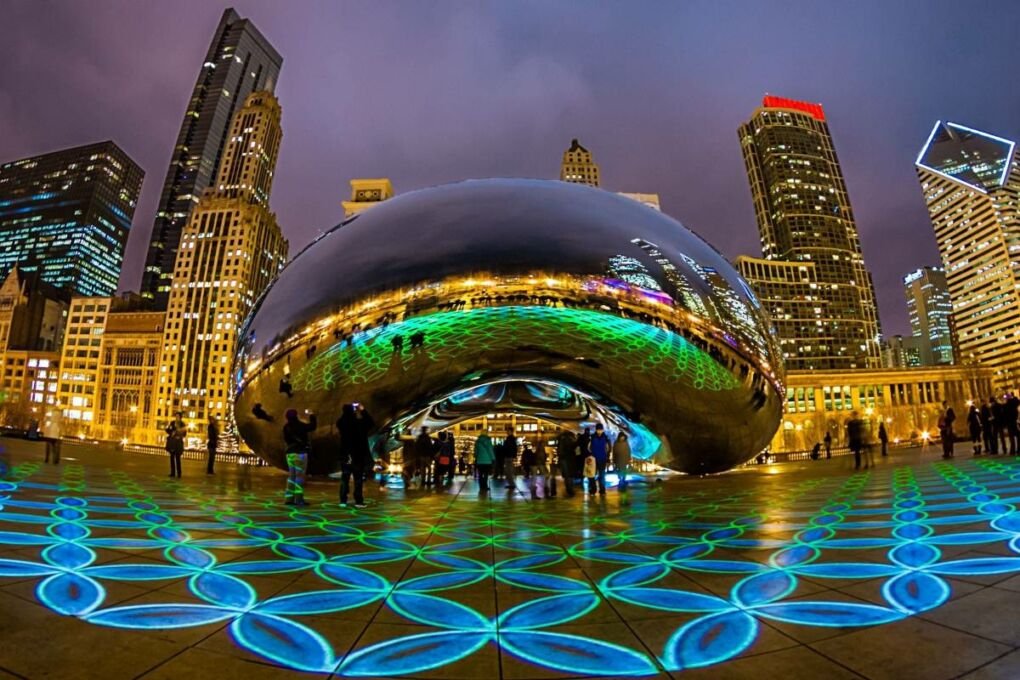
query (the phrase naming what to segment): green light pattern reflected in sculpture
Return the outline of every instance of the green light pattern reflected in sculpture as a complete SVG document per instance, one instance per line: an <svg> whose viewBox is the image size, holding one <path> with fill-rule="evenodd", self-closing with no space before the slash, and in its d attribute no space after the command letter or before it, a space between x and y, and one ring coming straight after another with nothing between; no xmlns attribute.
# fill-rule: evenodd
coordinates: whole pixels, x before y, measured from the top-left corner
<svg viewBox="0 0 1020 680"><path fill-rule="evenodd" d="M585 358L614 371L640 373L667 383L680 383L701 390L721 391L735 389L739 384L734 376L705 352L674 332L636 321L590 310L532 306L507 306L478 308L429 314L359 333L351 343L337 343L305 365L294 375L293 384L297 390L330 390L376 381L394 368L393 338L403 335L402 370L425 357L430 362L447 362L461 355L504 351L527 347ZM425 333L425 345L418 350L411 349L406 339L418 332Z"/></svg>

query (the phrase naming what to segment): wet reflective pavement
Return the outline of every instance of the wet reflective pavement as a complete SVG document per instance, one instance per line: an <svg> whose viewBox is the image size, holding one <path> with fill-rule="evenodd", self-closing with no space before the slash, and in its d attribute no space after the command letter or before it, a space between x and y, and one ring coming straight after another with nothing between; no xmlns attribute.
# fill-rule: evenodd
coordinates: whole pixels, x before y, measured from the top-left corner
<svg viewBox="0 0 1020 680"><path fill-rule="evenodd" d="M41 444L5 439L0 486L0 678L12 677L277 677L286 669L342 677L554 678L595 676L728 677L1008 678L1020 676L1020 461L1008 457L940 459L933 452L901 451L869 471L853 472L843 460L753 468L707 479L640 480L624 495L613 487L604 500L531 498L525 483L480 500L473 482L458 478L451 489L438 493L369 487L367 509L339 508L335 482L312 482L306 509L282 505L283 472L225 464L210 478L199 461L186 461L183 481L166 479L165 458L65 444L62 466L43 465Z"/></svg>

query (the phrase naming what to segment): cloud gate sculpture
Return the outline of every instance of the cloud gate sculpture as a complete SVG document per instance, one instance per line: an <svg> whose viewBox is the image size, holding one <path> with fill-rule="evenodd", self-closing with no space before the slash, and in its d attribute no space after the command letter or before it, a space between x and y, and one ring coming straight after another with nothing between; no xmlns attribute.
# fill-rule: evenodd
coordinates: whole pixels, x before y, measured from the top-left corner
<svg viewBox="0 0 1020 680"><path fill-rule="evenodd" d="M717 251L676 221L629 198L585 186L552 181L507 179L468 181L400 195L351 218L319 237L293 260L263 296L243 327L236 365L235 415L240 435L253 450L275 465L285 466L281 427L286 408L313 409L321 420L313 439L312 472L328 469L339 444L334 422L343 403L360 402L371 412L382 436L425 424L437 429L499 411L523 414L575 429L602 421L610 432L628 431L636 454L688 473L720 472L751 458L766 446L778 426L785 396L781 360L768 321L749 287Z"/></svg>

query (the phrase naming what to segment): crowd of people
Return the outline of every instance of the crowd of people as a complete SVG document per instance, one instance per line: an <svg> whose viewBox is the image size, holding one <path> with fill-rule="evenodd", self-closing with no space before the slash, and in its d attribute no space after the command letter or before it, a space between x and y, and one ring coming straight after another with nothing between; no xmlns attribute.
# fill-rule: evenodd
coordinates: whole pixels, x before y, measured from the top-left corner
<svg viewBox="0 0 1020 680"><path fill-rule="evenodd" d="M560 479L567 497L575 496L577 488L591 498L606 495L606 472L611 466L619 478L619 490L626 493L631 463L631 451L627 434L622 432L613 441L600 423L579 435L566 431L559 433L551 450L544 438L518 439L512 427L497 442L485 431L475 439L471 460L465 453L458 456L452 432L441 431L435 436L424 426L416 437L405 431L402 440L402 476L406 490L440 490L452 485L456 474L477 478L481 495L488 495L493 485L502 484L507 490L515 489L518 472L525 478L532 497L550 498L558 496ZM354 507L365 508L364 483L373 476L377 462L388 463L385 451L373 456L374 421L361 403L344 404L336 426L340 441L337 460L338 470L329 476L340 479L339 501L342 508L347 506L353 492ZM300 506L307 504L304 497L311 434L318 426L316 414L306 411L306 419L301 419L296 409L286 411L283 432L288 469L285 503ZM386 467L380 474L380 486L385 487Z"/></svg>
<svg viewBox="0 0 1020 680"><path fill-rule="evenodd" d="M1020 397L1008 391L1000 398L991 395L987 401L979 404L969 401L966 422L973 455L1020 455ZM876 433L872 433L866 421L862 419L857 411L852 411L845 424L847 445L854 457L854 469L860 469L875 466L874 451L876 434L883 457L888 455L889 436L884 422L880 422ZM948 402L943 402L937 424L943 459L955 458L955 445L958 440L955 411ZM824 439L825 458L832 458L832 432L827 432ZM809 455L814 460L821 458L823 443L817 442ZM927 436L922 441L922 450L927 444Z"/></svg>

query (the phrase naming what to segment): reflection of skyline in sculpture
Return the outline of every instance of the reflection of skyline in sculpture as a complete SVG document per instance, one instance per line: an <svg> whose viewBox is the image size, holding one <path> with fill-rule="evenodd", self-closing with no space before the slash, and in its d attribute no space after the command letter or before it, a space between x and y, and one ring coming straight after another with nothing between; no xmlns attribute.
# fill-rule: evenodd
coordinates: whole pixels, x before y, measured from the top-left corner
<svg viewBox="0 0 1020 680"><path fill-rule="evenodd" d="M764 317L737 274L717 252L672 219L614 194L573 184L526 180L471 181L407 194L383 202L324 235L295 258L269 290L246 325L239 361L236 409L241 434L253 449L275 462L281 445L275 428L249 414L256 402L272 414L295 405L314 409L326 423L347 400L365 403L380 426L393 427L420 417L465 419L485 414L484 394L470 391L487 383L549 384L584 397L572 417L549 418L574 430L583 412L595 413L632 434L648 431L654 449L660 437L676 468L692 472L720 471L755 455L772 435L782 407L782 369ZM280 396L276 387L285 370L293 387L294 397ZM323 451L336 448L329 431L315 434ZM516 397L507 406L525 409ZM530 392L511 388L511 396ZM758 321L747 324L743 312Z"/></svg>

